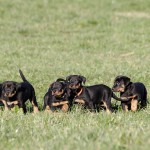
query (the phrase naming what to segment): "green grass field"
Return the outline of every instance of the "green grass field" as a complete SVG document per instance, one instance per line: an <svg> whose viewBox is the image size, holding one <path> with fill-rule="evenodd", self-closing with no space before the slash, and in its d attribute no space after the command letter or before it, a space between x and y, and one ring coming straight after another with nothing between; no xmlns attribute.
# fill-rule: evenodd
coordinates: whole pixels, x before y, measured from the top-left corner
<svg viewBox="0 0 150 150"><path fill-rule="evenodd" d="M36 92L37 100L41 109L43 104L43 97L50 84L58 78L64 78L71 74L81 74L87 78L86 85L102 83L112 87L114 78L118 75L128 75L133 81L138 81L142 82L146 85L148 92L148 99L150 96L150 26L150 4L149 0L61 0L27 0L23 1L19 0L0 0L0 7L0 82L11 80L22 82L17 68L21 68L27 79L34 85ZM66 114L64 113L46 114L42 112L38 114L29 113L25 116L19 111L6 112L0 111L0 150L33 150L37 149L42 150L60 150L79 150L83 149L90 150L149 150L150 144L150 105L147 109L134 113L130 112L126 113L120 111L115 114L108 115L104 112L97 113L83 112L78 108L73 111Z"/></svg>

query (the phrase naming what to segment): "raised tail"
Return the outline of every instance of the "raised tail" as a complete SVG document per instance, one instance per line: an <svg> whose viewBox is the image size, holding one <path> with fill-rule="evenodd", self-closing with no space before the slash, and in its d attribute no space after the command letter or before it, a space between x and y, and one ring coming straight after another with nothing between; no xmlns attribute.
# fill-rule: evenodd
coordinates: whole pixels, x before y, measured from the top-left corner
<svg viewBox="0 0 150 150"><path fill-rule="evenodd" d="M23 74L23 73L19 68L19 72L21 77L24 82L28 82Z"/></svg>
<svg viewBox="0 0 150 150"><path fill-rule="evenodd" d="M129 101L129 99L122 99L118 97L112 92L112 97L118 101L125 102Z"/></svg>

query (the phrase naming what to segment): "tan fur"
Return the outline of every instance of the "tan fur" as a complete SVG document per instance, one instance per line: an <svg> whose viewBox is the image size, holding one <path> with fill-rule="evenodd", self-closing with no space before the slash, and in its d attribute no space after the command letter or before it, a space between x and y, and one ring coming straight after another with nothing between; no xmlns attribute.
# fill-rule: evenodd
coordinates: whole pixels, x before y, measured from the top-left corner
<svg viewBox="0 0 150 150"><path fill-rule="evenodd" d="M61 92L57 91L55 94L52 90L52 95L54 95L61 96L64 92L64 90L59 91Z"/></svg>
<svg viewBox="0 0 150 150"><path fill-rule="evenodd" d="M61 109L63 112L67 112L69 107L68 104L64 104Z"/></svg>
<svg viewBox="0 0 150 150"><path fill-rule="evenodd" d="M33 101L32 100L32 104L34 113L38 113L39 111L38 107L35 105Z"/></svg>
<svg viewBox="0 0 150 150"><path fill-rule="evenodd" d="M7 102L8 105L13 105L11 104L18 105L18 101L16 100L17 101Z"/></svg>
<svg viewBox="0 0 150 150"><path fill-rule="evenodd" d="M80 83L78 84L73 86L73 87L69 85L69 88L76 88L76 89L80 88L81 84Z"/></svg>
<svg viewBox="0 0 150 150"><path fill-rule="evenodd" d="M7 102L4 100L0 100L3 102L5 110L9 110Z"/></svg>
<svg viewBox="0 0 150 150"><path fill-rule="evenodd" d="M47 104L45 111L46 112L51 113L53 111L51 111L49 106Z"/></svg>
<svg viewBox="0 0 150 150"><path fill-rule="evenodd" d="M138 101L137 99L132 99L131 102L131 109L133 112L137 111Z"/></svg>
<svg viewBox="0 0 150 150"><path fill-rule="evenodd" d="M133 99L137 96L135 95L131 96L125 97L121 97L121 99L131 99L132 98Z"/></svg>
<svg viewBox="0 0 150 150"><path fill-rule="evenodd" d="M105 101L103 101L104 105L106 108L106 110L107 114L111 114L111 111L109 110Z"/></svg>
<svg viewBox="0 0 150 150"><path fill-rule="evenodd" d="M9 97L13 97L16 93L16 91L14 91L14 93L8 95L7 96L5 92L4 96Z"/></svg>
<svg viewBox="0 0 150 150"><path fill-rule="evenodd" d="M125 112L128 112L128 105L125 105Z"/></svg>
<svg viewBox="0 0 150 150"><path fill-rule="evenodd" d="M68 101L61 101L63 102L58 102L52 103L52 107L53 105L54 107L66 104L68 104Z"/></svg>
<svg viewBox="0 0 150 150"><path fill-rule="evenodd" d="M85 104L85 101L81 99L75 99L75 102L82 104Z"/></svg>

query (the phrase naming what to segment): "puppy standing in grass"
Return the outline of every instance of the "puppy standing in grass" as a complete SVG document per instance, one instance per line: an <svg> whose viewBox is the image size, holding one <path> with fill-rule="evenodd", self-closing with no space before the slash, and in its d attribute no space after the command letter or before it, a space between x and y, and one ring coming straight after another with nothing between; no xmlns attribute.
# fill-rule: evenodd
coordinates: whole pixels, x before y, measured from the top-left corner
<svg viewBox="0 0 150 150"><path fill-rule="evenodd" d="M44 104L43 109L47 112L54 112L58 110L62 110L63 112L67 112L69 108L69 104L68 97L66 91L66 84L64 80L63 79L59 79L57 80L53 83L50 86L50 87L44 97Z"/></svg>
<svg viewBox="0 0 150 150"><path fill-rule="evenodd" d="M84 86L81 84L86 82L86 78L82 76L78 75L71 75L66 78L68 85L68 90L70 94L68 95L72 96L72 99L73 103L79 103L84 105L84 106L92 111L96 110L95 109L99 110L100 108L100 106L104 106L106 109L107 113L111 113L112 112L111 101L111 97L112 97L119 101L128 101L128 99L124 99L124 100L117 97L108 86L102 84L90 86Z"/></svg>
<svg viewBox="0 0 150 150"><path fill-rule="evenodd" d="M7 81L2 83L2 92L0 98L0 99L3 103L5 108L5 110L7 110L14 105L18 105L20 109L21 108L22 108L24 113L26 113L27 112L25 102L29 99L32 104L34 113L38 112L38 105L36 100L35 91L33 87L26 79L21 70L19 70L20 75L23 81L24 82L19 83L12 81Z"/></svg>
<svg viewBox="0 0 150 150"><path fill-rule="evenodd" d="M122 109L125 111L127 111L131 109L133 111L137 111L138 107L138 105L139 103L141 107L139 108L145 108L147 105L147 92L146 88L144 84L139 82L134 83L129 80L131 79L126 76L117 76L114 81L114 84L112 90L115 92L120 92L120 97L123 98L127 98L131 100L127 102L121 102Z"/></svg>

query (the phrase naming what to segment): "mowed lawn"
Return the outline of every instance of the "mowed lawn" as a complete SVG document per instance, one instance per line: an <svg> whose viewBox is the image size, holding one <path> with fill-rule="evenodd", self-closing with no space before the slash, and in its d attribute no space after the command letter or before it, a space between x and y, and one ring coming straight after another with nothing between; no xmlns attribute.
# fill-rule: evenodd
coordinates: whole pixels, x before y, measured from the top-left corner
<svg viewBox="0 0 150 150"><path fill-rule="evenodd" d="M62 113L46 114L42 112L43 98L50 84L58 78L64 78L69 75L74 74L84 75L87 79L86 85L98 84L102 83L112 87L114 78L118 75L125 75L130 77L133 82L140 81L146 85L148 92L148 97L150 100L150 4L150 0L31 0L12 0L0 0L0 83L7 80L22 81L18 71L19 67L23 72L28 80L34 85L38 102L41 110L39 114L28 113L27 115L22 114L18 109L14 109L10 112L0 111L0 150L49 150L47 149L56 150L113 150L149 150L150 146L150 104L146 110L139 111L135 113L130 112L125 113L120 110L115 114L108 115L104 112L96 113L84 112L79 108L75 108L72 112L66 113ZM115 103L114 99L111 103ZM117 102L118 106L121 103ZM32 105L28 104L29 108Z"/></svg>

